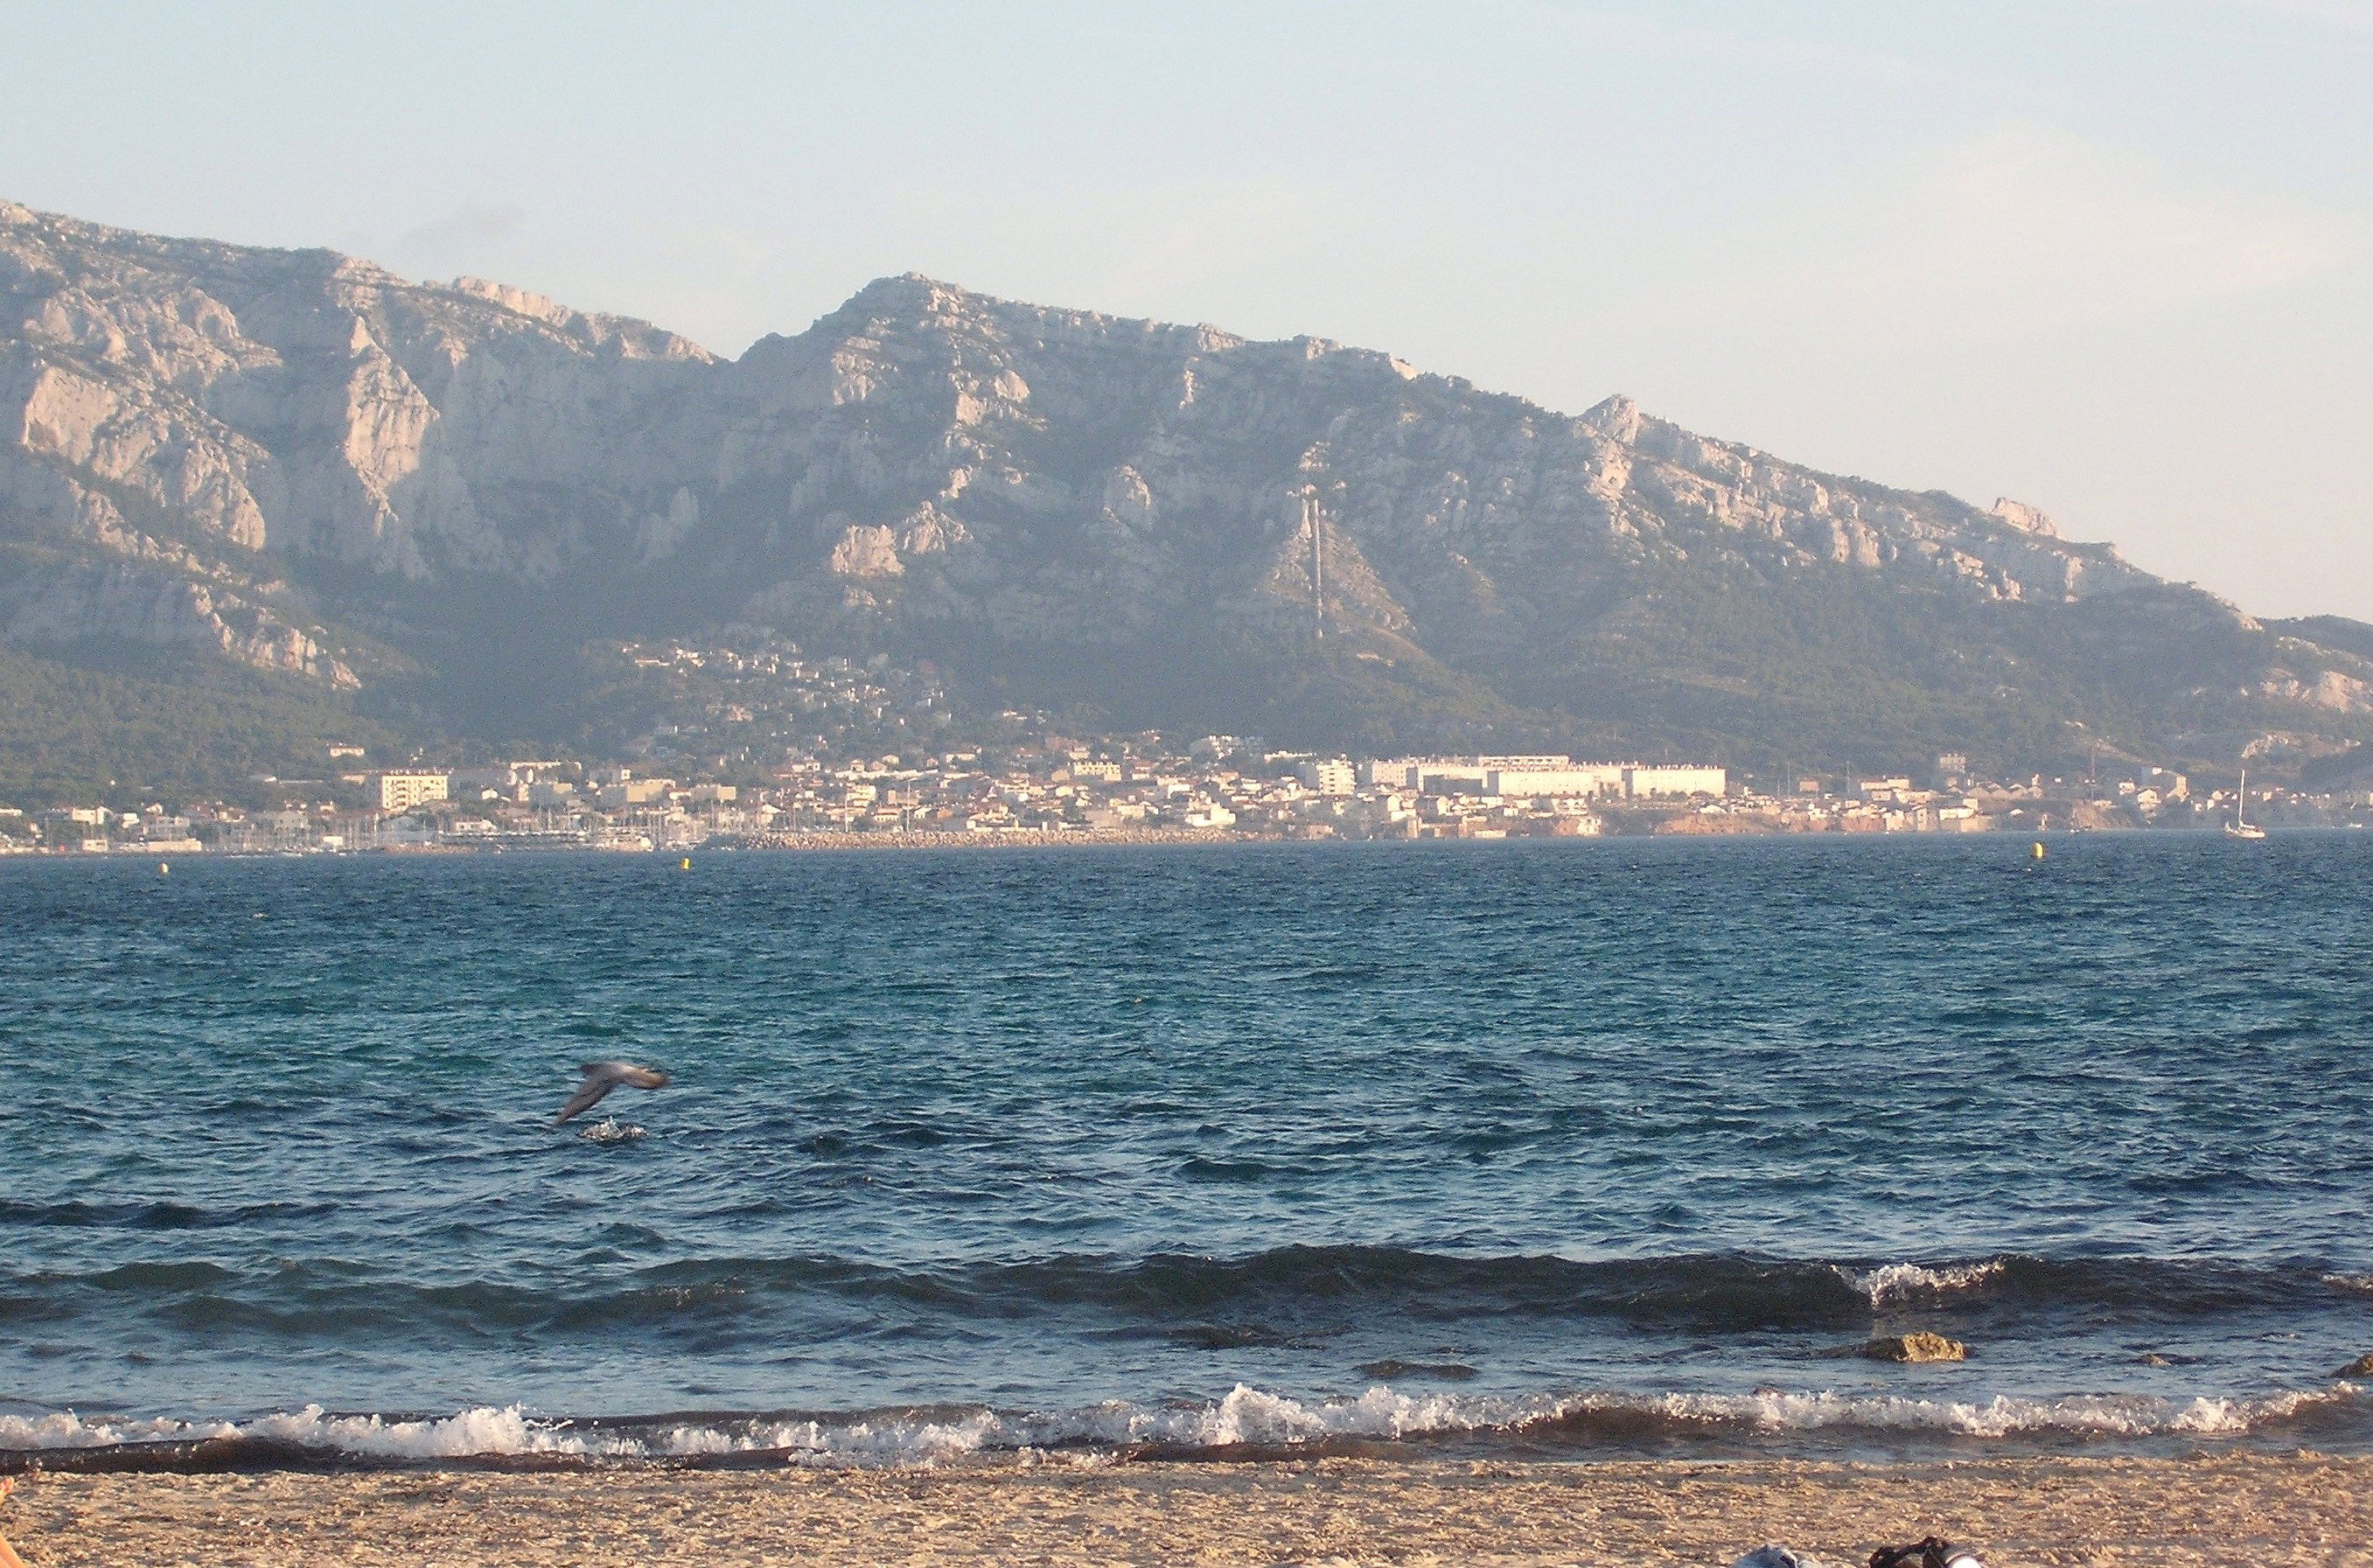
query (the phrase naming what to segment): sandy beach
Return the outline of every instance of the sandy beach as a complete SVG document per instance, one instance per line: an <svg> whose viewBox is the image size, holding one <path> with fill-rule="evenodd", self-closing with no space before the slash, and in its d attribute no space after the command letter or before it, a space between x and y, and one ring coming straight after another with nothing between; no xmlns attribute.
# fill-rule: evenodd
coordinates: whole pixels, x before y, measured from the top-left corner
<svg viewBox="0 0 2373 1568"><path fill-rule="evenodd" d="M2373 1457L2229 1455L2177 1459L2059 1458L1868 1466L1800 1462L1547 1464L1340 1460L876 1471L607 1469L600 1472L53 1476L38 1479L0 1509L0 1530L34 1566L123 1564L1025 1563L1724 1563L1762 1541L1778 1540L1832 1563L1860 1563L1874 1547L1936 1531L1981 1546L1989 1564L2332 1564L2373 1562Z"/></svg>

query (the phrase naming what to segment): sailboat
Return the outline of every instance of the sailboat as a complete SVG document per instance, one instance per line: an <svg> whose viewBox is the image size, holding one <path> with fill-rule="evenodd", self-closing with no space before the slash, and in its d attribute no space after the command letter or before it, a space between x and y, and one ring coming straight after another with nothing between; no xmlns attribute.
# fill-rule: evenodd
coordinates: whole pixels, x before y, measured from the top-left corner
<svg viewBox="0 0 2373 1568"><path fill-rule="evenodd" d="M2246 768L2241 773L2234 815L2232 821L2225 825L2223 831L2227 837L2254 840L2264 839L2267 836L2265 828L2246 821L2246 802L2247 799Z"/></svg>

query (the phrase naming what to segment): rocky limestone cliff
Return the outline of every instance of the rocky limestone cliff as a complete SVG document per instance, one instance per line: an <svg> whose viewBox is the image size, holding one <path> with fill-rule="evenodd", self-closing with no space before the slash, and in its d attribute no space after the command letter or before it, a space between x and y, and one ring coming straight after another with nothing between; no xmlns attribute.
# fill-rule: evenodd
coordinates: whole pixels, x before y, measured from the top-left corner
<svg viewBox="0 0 2373 1568"><path fill-rule="evenodd" d="M0 638L44 648L110 639L198 649L342 685L411 668L466 683L470 647L759 625L815 643L941 661L960 677L1117 720L1229 724L1365 744L1524 735L1652 748L1871 755L1964 738L2046 750L2079 731L2196 755L2234 752L2276 723L2353 725L2373 708L2373 659L2308 637L2278 636L2213 596L2155 579L2007 498L1989 508L1815 472L1655 419L1619 396L1572 416L1321 339L1278 342L991 299L917 275L878 280L797 336L766 338L730 363L665 332L474 279L413 285L352 258L147 237L0 205Z"/></svg>
<svg viewBox="0 0 2373 1568"><path fill-rule="evenodd" d="M83 636L208 645L258 664L352 684L353 670L324 652L306 596L289 586L308 563L332 563L417 579L456 570L550 575L579 550L585 506L596 493L623 511L645 487L637 449L654 415L709 358L686 342L641 324L568 311L535 297L468 279L442 288L410 286L368 264L324 252L278 252L130 234L0 205L0 497L12 541L41 550L49 568L17 572L0 591L8 638L29 642Z"/></svg>

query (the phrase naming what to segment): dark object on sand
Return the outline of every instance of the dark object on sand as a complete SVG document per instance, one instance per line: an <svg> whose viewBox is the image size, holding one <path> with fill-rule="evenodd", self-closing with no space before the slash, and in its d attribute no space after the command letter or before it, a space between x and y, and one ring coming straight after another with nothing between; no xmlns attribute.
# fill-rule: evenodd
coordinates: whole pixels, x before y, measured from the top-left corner
<svg viewBox="0 0 2373 1568"><path fill-rule="evenodd" d="M651 1091L666 1086L671 1080L665 1072L624 1062L614 1061L579 1064L585 1081L576 1094L566 1103L555 1118L555 1127L592 1107L615 1088L623 1084Z"/></svg>
<svg viewBox="0 0 2373 1568"><path fill-rule="evenodd" d="M1869 1568L1983 1568L1973 1549L1955 1544L1932 1535L1913 1544L1897 1548L1883 1548L1874 1552L1868 1560Z"/></svg>

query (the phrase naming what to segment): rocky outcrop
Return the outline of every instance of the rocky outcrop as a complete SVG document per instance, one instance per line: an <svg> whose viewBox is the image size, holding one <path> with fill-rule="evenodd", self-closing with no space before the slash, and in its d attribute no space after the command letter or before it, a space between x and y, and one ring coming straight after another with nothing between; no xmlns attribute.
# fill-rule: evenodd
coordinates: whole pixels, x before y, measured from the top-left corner
<svg viewBox="0 0 2373 1568"><path fill-rule="evenodd" d="M766 338L729 363L669 333L476 279L415 285L349 257L142 236L0 205L0 528L7 638L57 645L99 637L192 647L333 683L482 639L491 613L564 643L592 629L659 636L740 621L824 645L890 649L1115 714L1350 737L1330 712L1410 741L1475 723L1725 754L1759 745L1840 755L1876 707L1905 710L1866 752L2116 722L2215 754L2280 723L2348 725L2373 710L2373 657L2263 627L2221 600L2139 572L2106 545L2071 542L2035 507L1894 490L1690 433L1617 396L1573 416L1322 339L1276 341L991 299L916 275L876 281L798 335Z"/></svg>
<svg viewBox="0 0 2373 1568"><path fill-rule="evenodd" d="M1853 1353L1867 1359L1900 1363L1958 1362L1967 1359L1968 1350L1963 1342L1930 1331L1914 1331L1910 1333L1876 1338L1857 1348Z"/></svg>
<svg viewBox="0 0 2373 1568"><path fill-rule="evenodd" d="M0 640L41 646L70 645L86 639L111 638L167 649L218 654L252 667L304 676L348 690L360 685L353 668L332 655L314 636L285 622L269 608L172 572L148 570L126 561L111 567L83 566L41 579L32 592L17 584L0 625Z"/></svg>

